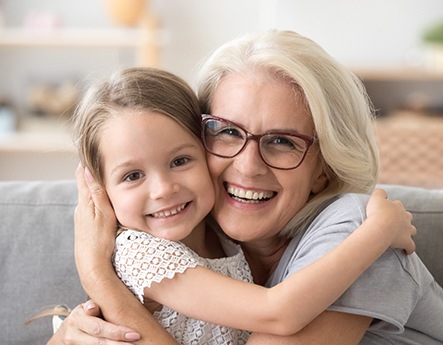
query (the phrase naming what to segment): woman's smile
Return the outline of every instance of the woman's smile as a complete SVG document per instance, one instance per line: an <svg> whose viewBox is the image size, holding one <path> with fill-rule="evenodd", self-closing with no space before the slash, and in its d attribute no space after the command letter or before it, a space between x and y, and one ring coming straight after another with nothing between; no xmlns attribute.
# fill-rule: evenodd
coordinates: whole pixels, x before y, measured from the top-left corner
<svg viewBox="0 0 443 345"><path fill-rule="evenodd" d="M241 202L250 203L258 203L266 201L272 198L277 193L270 191L263 191L250 189L246 189L225 183L225 187L228 194L234 199Z"/></svg>

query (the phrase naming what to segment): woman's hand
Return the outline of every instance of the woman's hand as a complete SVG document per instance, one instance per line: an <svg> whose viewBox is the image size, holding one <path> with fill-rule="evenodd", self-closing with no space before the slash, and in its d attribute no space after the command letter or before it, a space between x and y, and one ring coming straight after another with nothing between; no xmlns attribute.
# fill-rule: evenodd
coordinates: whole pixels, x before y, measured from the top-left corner
<svg viewBox="0 0 443 345"><path fill-rule="evenodd" d="M115 243L115 237L117 222L114 212L105 191L94 179L88 169L80 165L76 172L76 176L78 192L78 203L75 213L74 221L75 225L75 257L77 269L83 286L88 293L88 287L93 287L95 274L99 274L103 266L111 264L111 259Z"/></svg>
<svg viewBox="0 0 443 345"><path fill-rule="evenodd" d="M115 325L105 321L99 318L100 310L96 304L92 301L89 301L76 307L71 313L63 322L60 327L46 345L77 345L101 344L118 345L131 344L130 342L136 341L140 339L140 335L129 328Z"/></svg>
<svg viewBox="0 0 443 345"><path fill-rule="evenodd" d="M387 229L392 236L391 247L394 248L404 249L407 254L412 254L415 250L416 247L412 237L416 235L417 231L415 227L412 223L412 214L405 209L403 205L399 200L391 201L387 199L387 195L384 190L378 189L373 192L369 200L367 207L367 218L374 220Z"/></svg>

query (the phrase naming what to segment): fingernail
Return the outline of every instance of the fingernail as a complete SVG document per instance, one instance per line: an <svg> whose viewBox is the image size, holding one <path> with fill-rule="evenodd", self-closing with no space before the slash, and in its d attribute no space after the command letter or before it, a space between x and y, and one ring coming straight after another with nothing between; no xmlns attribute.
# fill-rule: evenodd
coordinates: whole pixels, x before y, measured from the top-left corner
<svg viewBox="0 0 443 345"><path fill-rule="evenodd" d="M138 333L132 332L127 332L129 333L125 333L125 340L132 341L138 340L140 339L140 335Z"/></svg>
<svg viewBox="0 0 443 345"><path fill-rule="evenodd" d="M97 307L93 304L87 304L86 309L89 310L95 309Z"/></svg>
<svg viewBox="0 0 443 345"><path fill-rule="evenodd" d="M94 179L89 169L87 168L89 167L85 167L85 176L88 181L93 181Z"/></svg>

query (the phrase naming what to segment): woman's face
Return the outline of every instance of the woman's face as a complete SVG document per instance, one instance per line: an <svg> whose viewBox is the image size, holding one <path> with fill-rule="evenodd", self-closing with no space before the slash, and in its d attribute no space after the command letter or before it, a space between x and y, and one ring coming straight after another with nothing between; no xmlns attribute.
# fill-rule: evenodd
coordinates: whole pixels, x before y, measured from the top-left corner
<svg viewBox="0 0 443 345"><path fill-rule="evenodd" d="M250 140L244 150L234 158L221 158L208 153L208 164L215 185L216 197L213 215L227 235L239 241L248 242L271 239L278 234L289 221L306 203L311 193L317 193L325 186L326 181L317 152L318 145L311 146L305 159L299 167L293 170L280 170L271 168L264 163L260 156L257 143ZM255 74L241 75L235 74L226 76L215 90L210 114L239 124L252 134L261 134L270 130L293 131L310 136L314 136L314 126L310 116L304 107L302 97L290 84L279 79L270 79L259 73ZM247 199L248 191L261 193L272 197L258 201Z"/></svg>

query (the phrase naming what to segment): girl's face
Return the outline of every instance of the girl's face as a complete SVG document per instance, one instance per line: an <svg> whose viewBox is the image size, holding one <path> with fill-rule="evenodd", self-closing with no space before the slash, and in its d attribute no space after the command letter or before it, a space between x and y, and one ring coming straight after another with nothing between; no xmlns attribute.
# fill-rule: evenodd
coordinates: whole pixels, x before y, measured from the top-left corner
<svg viewBox="0 0 443 345"><path fill-rule="evenodd" d="M311 193L318 193L325 185L327 180L317 154L318 145L311 146L302 164L294 170L277 170L266 165L260 157L257 143L251 140L242 152L233 158L222 158L208 154L208 164L215 186L216 199L213 215L227 235L242 242L250 242L270 239L277 235L289 221L306 203ZM271 130L289 131L314 136L314 125L303 104L302 97L287 83L278 79L268 79L259 73L245 76L236 74L226 76L215 90L210 114L239 124L252 134L261 134ZM252 201L246 196L262 192L267 198Z"/></svg>
<svg viewBox="0 0 443 345"><path fill-rule="evenodd" d="M106 124L100 142L100 147L105 187L119 222L126 227L143 231L158 237L173 240L181 240L187 237L209 212L214 204L214 192L207 166L204 151L200 142L178 123L167 116L152 112L128 112L115 117Z"/></svg>

